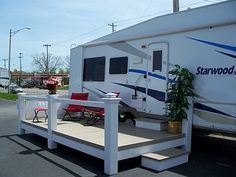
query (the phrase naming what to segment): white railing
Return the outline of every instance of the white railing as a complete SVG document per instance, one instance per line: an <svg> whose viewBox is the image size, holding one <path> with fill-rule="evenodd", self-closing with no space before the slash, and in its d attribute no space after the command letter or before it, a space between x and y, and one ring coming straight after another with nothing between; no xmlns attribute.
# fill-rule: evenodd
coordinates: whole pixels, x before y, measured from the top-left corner
<svg viewBox="0 0 236 177"><path fill-rule="evenodd" d="M97 107L105 109L104 130L104 143L105 141L104 148L104 172L110 175L118 173L118 106L121 98L116 98L116 94L108 93L106 98L102 98L102 102L93 101L89 101L75 100L63 98L59 98L58 95L49 95L46 97L33 96L29 96L24 93L18 94L18 99L17 104L19 121L18 125L18 133L23 135L24 131L22 128L22 121L25 120L27 114L26 109L26 101L48 101L48 149L52 149L57 147L57 143L53 139L53 131L57 129L57 118L58 104L62 103L63 104L67 104L82 105L92 107Z"/></svg>

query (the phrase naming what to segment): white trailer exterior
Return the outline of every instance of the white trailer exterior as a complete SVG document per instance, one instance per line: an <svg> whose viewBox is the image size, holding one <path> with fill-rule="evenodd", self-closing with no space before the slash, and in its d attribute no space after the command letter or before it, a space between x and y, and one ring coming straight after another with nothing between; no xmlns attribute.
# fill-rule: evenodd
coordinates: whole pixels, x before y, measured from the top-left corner
<svg viewBox="0 0 236 177"><path fill-rule="evenodd" d="M70 92L90 92L90 99L98 99L102 97L104 93L111 92L120 92L121 102L123 106L120 110L126 113L130 112L136 116L145 115L147 116L158 117L165 114L165 106L167 83L169 78L168 71L172 69L173 65L178 64L189 69L196 77L194 83L196 93L202 101L196 101L194 108L194 112L193 125L195 126L236 133L236 96L235 92L236 88L236 1L234 0L179 12L158 17L152 19L95 40L80 46L76 47L71 50L70 84Z"/></svg>
<svg viewBox="0 0 236 177"><path fill-rule="evenodd" d="M9 82L9 75L8 70L4 68L0 68L0 87L7 87Z"/></svg>

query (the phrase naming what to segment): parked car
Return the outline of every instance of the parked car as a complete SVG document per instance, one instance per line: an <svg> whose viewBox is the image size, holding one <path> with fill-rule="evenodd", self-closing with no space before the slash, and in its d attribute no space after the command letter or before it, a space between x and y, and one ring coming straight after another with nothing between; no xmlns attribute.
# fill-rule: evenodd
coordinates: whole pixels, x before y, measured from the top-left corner
<svg viewBox="0 0 236 177"><path fill-rule="evenodd" d="M10 90L9 88L11 94L12 93L18 93L23 92L22 88L20 86L16 85L10 85Z"/></svg>
<svg viewBox="0 0 236 177"><path fill-rule="evenodd" d="M48 89L48 87L44 84L40 84L42 85L37 86L37 88L42 89Z"/></svg>
<svg viewBox="0 0 236 177"><path fill-rule="evenodd" d="M33 81L24 81L21 83L21 87L24 88L31 88L35 86L35 85Z"/></svg>

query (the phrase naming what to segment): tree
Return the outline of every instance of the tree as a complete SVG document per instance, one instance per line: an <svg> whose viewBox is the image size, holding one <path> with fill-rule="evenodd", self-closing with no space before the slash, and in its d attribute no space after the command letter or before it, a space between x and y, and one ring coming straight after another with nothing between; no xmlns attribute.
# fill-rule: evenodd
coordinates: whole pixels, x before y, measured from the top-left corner
<svg viewBox="0 0 236 177"><path fill-rule="evenodd" d="M58 73L59 74L66 74L68 73L64 70L62 69L64 68L59 68Z"/></svg>
<svg viewBox="0 0 236 177"><path fill-rule="evenodd" d="M67 73L69 73L70 67L70 57L68 54L64 59L64 63L66 70Z"/></svg>
<svg viewBox="0 0 236 177"><path fill-rule="evenodd" d="M68 85L69 83L69 77L62 77L62 85ZM61 67L58 72L58 74L68 74L68 72L67 71L62 69Z"/></svg>
<svg viewBox="0 0 236 177"><path fill-rule="evenodd" d="M47 73L47 64L48 66L49 73L56 73L57 70L62 66L63 66L63 62L60 56L54 56L51 54L48 55L48 65L47 62L47 55L44 53L40 53L42 54L35 54L32 56L33 60L33 64L36 68L36 72L37 71L41 73Z"/></svg>

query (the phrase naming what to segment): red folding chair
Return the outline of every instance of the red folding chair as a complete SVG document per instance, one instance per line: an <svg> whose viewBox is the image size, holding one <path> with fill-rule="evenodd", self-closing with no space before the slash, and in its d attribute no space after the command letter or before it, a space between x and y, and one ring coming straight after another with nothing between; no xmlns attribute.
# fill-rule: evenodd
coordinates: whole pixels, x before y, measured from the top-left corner
<svg viewBox="0 0 236 177"><path fill-rule="evenodd" d="M89 119L88 117L87 124L89 125L93 125L100 120L104 120L104 116L105 112L104 108L97 109L97 110L89 108L85 108L85 110L83 110L89 114Z"/></svg>
<svg viewBox="0 0 236 177"><path fill-rule="evenodd" d="M63 120L65 120L66 115L69 115L70 118L73 118L70 113L71 112L81 112L82 115L80 116L83 117L84 112L84 108L86 108L82 105L75 105L71 104L66 108L64 108L65 112L64 117L63 115ZM72 92L71 99L78 100L88 100L88 95L90 94L86 93L73 93Z"/></svg>
<svg viewBox="0 0 236 177"><path fill-rule="evenodd" d="M45 123L48 117L47 110L47 108L39 107L37 107L37 109L36 107L34 111L35 115L33 119L33 121L34 123L36 118L38 123L39 122L38 115L39 112L41 111L45 112L46 118L45 119Z"/></svg>
<svg viewBox="0 0 236 177"><path fill-rule="evenodd" d="M93 125L100 120L104 120L105 109L103 108L86 108L85 107L84 112L87 112L89 115L89 119L88 117L87 124L89 125ZM116 97L118 97L120 93L118 92L111 92L116 94Z"/></svg>

